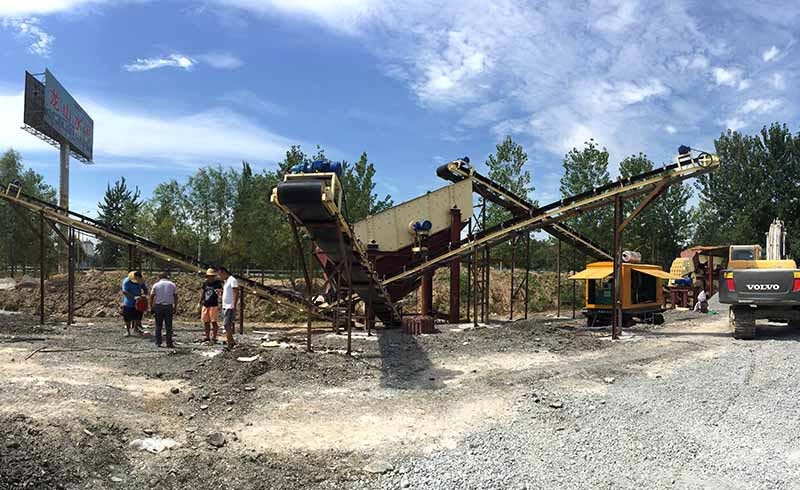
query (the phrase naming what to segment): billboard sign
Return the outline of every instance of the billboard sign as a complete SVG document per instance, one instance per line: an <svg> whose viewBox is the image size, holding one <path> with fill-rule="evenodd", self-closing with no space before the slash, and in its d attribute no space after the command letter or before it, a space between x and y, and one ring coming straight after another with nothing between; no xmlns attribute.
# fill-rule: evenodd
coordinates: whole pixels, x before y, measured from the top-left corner
<svg viewBox="0 0 800 490"><path fill-rule="evenodd" d="M68 143L76 152L82 154L87 160L92 160L93 144L93 121L89 116L57 80L50 71L45 70L45 95L43 121L61 137L60 141Z"/></svg>

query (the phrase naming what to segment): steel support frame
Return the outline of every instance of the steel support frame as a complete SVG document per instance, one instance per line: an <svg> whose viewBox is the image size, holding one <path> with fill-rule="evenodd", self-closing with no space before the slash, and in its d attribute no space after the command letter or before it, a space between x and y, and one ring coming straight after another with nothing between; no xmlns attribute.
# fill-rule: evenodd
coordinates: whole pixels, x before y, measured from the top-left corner
<svg viewBox="0 0 800 490"><path fill-rule="evenodd" d="M556 268L556 305L557 311L556 318L561 318L561 252L561 240L557 238Z"/></svg>
<svg viewBox="0 0 800 490"><path fill-rule="evenodd" d="M613 289L612 310L612 339L617 341L620 337L623 319L621 294L622 292L621 284L622 252L622 232L623 228L622 213L623 199L617 194L614 199L613 249L613 279L614 285Z"/></svg>
<svg viewBox="0 0 800 490"><path fill-rule="evenodd" d="M460 322L460 311L461 299L460 282L461 260L454 260L450 266L449 306L448 313L448 320L452 325ZM450 209L451 217L450 244L451 248L457 245L460 240L461 228L461 211L457 208Z"/></svg>
<svg viewBox="0 0 800 490"><path fill-rule="evenodd" d="M350 356L352 352L352 273L352 261L347 255L344 242L344 236L339 226L337 226L338 245L341 259L344 265L345 279L347 285L346 294L347 341L346 355ZM341 282L338 283L337 292L342 290ZM337 308L339 303L337 300Z"/></svg>
<svg viewBox="0 0 800 490"><path fill-rule="evenodd" d="M312 352L312 325L313 311L312 303L313 299L312 292L312 281L310 272L305 260L302 245L296 223L290 219L289 221L300 260L304 277L306 289L307 316L306 333L306 348L307 352ZM313 258L308 260L313 268Z"/></svg>

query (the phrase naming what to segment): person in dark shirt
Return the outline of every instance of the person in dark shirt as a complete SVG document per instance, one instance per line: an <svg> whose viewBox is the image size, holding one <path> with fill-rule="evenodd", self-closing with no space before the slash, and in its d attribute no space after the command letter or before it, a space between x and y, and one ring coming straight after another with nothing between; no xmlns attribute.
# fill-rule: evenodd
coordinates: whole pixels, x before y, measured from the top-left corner
<svg viewBox="0 0 800 490"><path fill-rule="evenodd" d="M220 293L223 287L223 283L217 278L217 271L210 267L206 272L206 278L202 285L200 302L201 310L201 321L204 326L204 337L203 342L213 346L217 341L218 325Z"/></svg>

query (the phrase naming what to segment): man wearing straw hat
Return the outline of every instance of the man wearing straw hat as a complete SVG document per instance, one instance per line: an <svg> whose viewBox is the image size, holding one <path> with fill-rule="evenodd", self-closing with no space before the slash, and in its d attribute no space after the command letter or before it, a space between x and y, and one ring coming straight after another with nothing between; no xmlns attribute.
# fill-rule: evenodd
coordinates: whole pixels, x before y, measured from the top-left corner
<svg viewBox="0 0 800 490"><path fill-rule="evenodd" d="M143 335L142 325L143 309L137 309L137 302L146 296L147 292L147 288L141 271L130 271L122 283L121 290L123 297L122 310L122 314L128 337L131 333L131 327L139 335Z"/></svg>
<svg viewBox="0 0 800 490"><path fill-rule="evenodd" d="M204 326L204 335L203 342L210 344L215 344L217 340L219 310L220 312L219 301L220 293L223 287L223 283L217 278L217 270L210 268L206 270L205 280L202 285L200 302L201 310L201 321Z"/></svg>

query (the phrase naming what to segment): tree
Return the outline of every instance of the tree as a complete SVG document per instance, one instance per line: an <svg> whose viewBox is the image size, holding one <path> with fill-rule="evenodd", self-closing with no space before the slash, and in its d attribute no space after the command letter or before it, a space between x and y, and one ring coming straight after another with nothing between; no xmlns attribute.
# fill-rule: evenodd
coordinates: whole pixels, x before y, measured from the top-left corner
<svg viewBox="0 0 800 490"><path fill-rule="evenodd" d="M0 240L0 258L13 274L18 266L34 265L39 263L39 240L38 233L31 229L30 225L35 216L25 212L17 213L4 200L0 205L0 234L8 239ZM30 169L25 169L22 163L21 155L11 148L0 157L0 184L7 185L13 182L17 182L25 194L50 202L55 202L56 195L55 190L44 182L44 177ZM57 255L53 236L48 232L46 242L48 263L53 264Z"/></svg>
<svg viewBox="0 0 800 490"><path fill-rule="evenodd" d="M197 238L197 251L198 259L208 262L219 262L228 256L226 248L229 244L234 205L236 201L236 193L239 176L237 172L231 169L224 169L219 165L200 168L194 175L189 177L185 191L189 212L189 217L194 227Z"/></svg>
<svg viewBox="0 0 800 490"><path fill-rule="evenodd" d="M173 249L186 252L191 251L197 240L196 236L190 225L187 201L184 188L174 178L166 182L160 184L154 189L152 197L142 206L138 230L149 239Z"/></svg>
<svg viewBox="0 0 800 490"><path fill-rule="evenodd" d="M536 202L531 200L530 196L535 188L531 185L531 173L525 168L529 157L521 145L513 141L510 136L506 136L502 142L496 145L496 152L488 156L486 163L489 178L520 198L531 203L536 206ZM486 227L491 227L503 222L512 217L510 212L497 204L489 203L486 209ZM512 253L510 244L504 243L493 248L491 254L492 258L510 265Z"/></svg>
<svg viewBox="0 0 800 490"><path fill-rule="evenodd" d="M773 219L778 218L783 220L787 226L787 247L794 258L800 256L800 215L797 211L800 201L800 135L793 136L787 126L776 122L754 135L746 135L733 131L722 134L715 142L716 152L722 163L716 171L699 177L695 187L699 190L699 203L694 214L698 223L694 240L700 244L763 244L765 235Z"/></svg>
<svg viewBox="0 0 800 490"><path fill-rule="evenodd" d="M363 151L358 161L353 166L343 161L343 174L342 181L345 192L345 197L348 219L352 222L360 221L370 215L378 213L393 206L393 202L389 194L380 199L374 191L376 186L374 179L376 171L374 165L368 162L367 153Z"/></svg>
<svg viewBox="0 0 800 490"><path fill-rule="evenodd" d="M113 186L109 183L103 199L98 205L98 220L105 225L131 233L136 233L136 227L139 212L142 206L141 195L139 188L131 189L127 186L125 177L121 177ZM120 246L113 242L106 240L101 240L99 246L99 253L102 264L109 266L123 266L123 254Z"/></svg>
<svg viewBox="0 0 800 490"><path fill-rule="evenodd" d="M579 194L610 183L608 168L609 155L607 150L598 146L595 140L591 139L584 143L584 149L574 148L567 153L563 161L564 174L560 182L560 191L563 198ZM585 236L609 248L613 239L611 229L613 210L607 207L603 207L583 214L572 219L569 223Z"/></svg>
<svg viewBox="0 0 800 490"><path fill-rule="evenodd" d="M642 253L643 260L667 267L685 246L690 234L690 216L686 206L691 194L690 189L682 183L676 183L667 188L665 192L630 222L626 227L623 234L624 247ZM655 167L645 154L640 153L624 159L620 164L621 177L628 178L651 170ZM626 216L633 211L645 197L625 200L624 212Z"/></svg>

